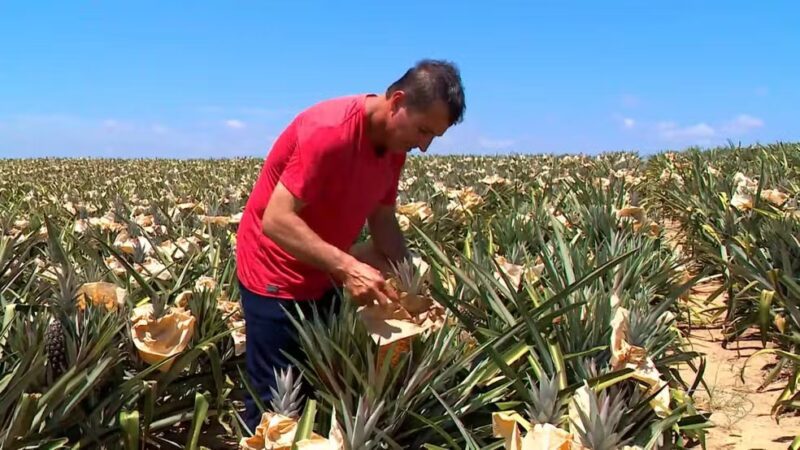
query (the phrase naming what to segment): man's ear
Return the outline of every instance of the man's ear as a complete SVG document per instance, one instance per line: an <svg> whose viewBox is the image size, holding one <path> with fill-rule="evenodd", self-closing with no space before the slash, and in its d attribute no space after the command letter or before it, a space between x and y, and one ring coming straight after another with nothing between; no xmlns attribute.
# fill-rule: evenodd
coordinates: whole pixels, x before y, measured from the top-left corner
<svg viewBox="0 0 800 450"><path fill-rule="evenodd" d="M406 95L403 90L395 90L389 97L391 113L396 114L399 110L404 104Z"/></svg>

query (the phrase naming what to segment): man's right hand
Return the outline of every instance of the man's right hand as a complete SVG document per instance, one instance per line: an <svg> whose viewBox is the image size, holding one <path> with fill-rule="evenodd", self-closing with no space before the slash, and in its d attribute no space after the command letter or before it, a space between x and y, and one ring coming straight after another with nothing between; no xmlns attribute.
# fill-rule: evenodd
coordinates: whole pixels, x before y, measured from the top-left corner
<svg viewBox="0 0 800 450"><path fill-rule="evenodd" d="M369 304L376 300L379 305L389 305L397 299L397 294L387 283L380 271L369 265L354 259L353 259L344 270L343 277L343 284L357 303L361 305Z"/></svg>

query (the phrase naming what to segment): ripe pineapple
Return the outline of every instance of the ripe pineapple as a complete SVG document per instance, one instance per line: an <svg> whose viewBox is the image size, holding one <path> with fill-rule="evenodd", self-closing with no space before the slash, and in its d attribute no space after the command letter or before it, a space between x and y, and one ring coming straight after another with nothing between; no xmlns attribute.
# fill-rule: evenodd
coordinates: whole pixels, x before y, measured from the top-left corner
<svg viewBox="0 0 800 450"><path fill-rule="evenodd" d="M277 384L276 389L270 388L272 394L271 405L273 412L294 419L299 419L302 400L300 392L302 388L302 379L299 377L295 378L293 370L290 368L286 370L281 369L280 374L275 370L275 376Z"/></svg>

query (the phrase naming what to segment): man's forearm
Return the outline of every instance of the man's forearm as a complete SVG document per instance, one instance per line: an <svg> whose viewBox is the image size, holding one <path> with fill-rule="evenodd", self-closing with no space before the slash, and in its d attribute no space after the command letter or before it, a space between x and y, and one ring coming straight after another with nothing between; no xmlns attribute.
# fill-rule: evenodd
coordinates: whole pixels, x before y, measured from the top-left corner
<svg viewBox="0 0 800 450"><path fill-rule="evenodd" d="M285 214L278 217L264 219L262 231L282 248L299 260L331 274L339 280L343 278L346 266L354 259L351 255L324 241L296 214Z"/></svg>
<svg viewBox="0 0 800 450"><path fill-rule="evenodd" d="M392 233L390 236L375 240L376 249L382 253L388 260L395 262L399 262L409 257L410 255L403 235L398 232L396 235Z"/></svg>

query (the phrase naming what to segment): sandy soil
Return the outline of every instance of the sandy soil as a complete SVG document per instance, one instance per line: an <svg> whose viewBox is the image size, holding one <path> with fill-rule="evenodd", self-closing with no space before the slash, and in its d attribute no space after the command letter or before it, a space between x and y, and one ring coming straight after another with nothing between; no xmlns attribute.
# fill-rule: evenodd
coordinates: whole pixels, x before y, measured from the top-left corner
<svg viewBox="0 0 800 450"><path fill-rule="evenodd" d="M706 367L704 379L709 389L702 388L694 395L698 403L704 410L712 411L711 420L716 426L709 430L707 444L709 450L786 449L800 432L800 415L785 414L777 418L771 416L771 408L786 384L786 379L778 379L764 389L759 391L768 369L778 361L772 354L761 355L750 360L743 377L741 371L749 357L763 348L757 331L747 333L738 340L723 347L722 323L724 319L726 298L724 294L710 300L721 284L720 277L710 277L695 286L685 300L685 307L696 312L691 315L692 325L686 327L691 349L705 355ZM695 379L692 370L687 367L681 369L685 379Z"/></svg>
<svg viewBox="0 0 800 450"><path fill-rule="evenodd" d="M722 334L719 327L693 330L689 336L693 349L705 355L707 364L704 377L710 392L702 388L695 396L699 405L712 412L711 420L716 426L708 431L708 449L725 449L729 450L750 449L786 449L796 435L800 434L800 416L784 415L779 418L780 424L770 414L770 409L785 385L785 380L778 380L759 393L758 389L766 374L765 369L776 361L770 354L751 359L742 382L740 373L747 357L761 349L761 341L755 336L729 345L727 349L721 348Z"/></svg>
<svg viewBox="0 0 800 450"><path fill-rule="evenodd" d="M703 388L695 394L696 401L703 409L712 411L711 421L717 426L709 430L707 444L708 450L786 449L800 432L800 415L785 414L777 418L771 416L771 408L786 384L786 379L778 379L761 391L759 389L770 367L778 360L773 355L762 355L749 361L742 381L741 371L749 357L763 348L757 332L748 333L739 340L723 348L722 324L724 319L727 298L724 294L711 298L721 284L721 276L712 276L697 284L685 299L685 306L692 311L690 327L687 323L687 334L692 350L705 354L706 366L704 378L709 390ZM683 251L683 241L676 222L666 221L665 231L668 240L679 253ZM694 380L694 373L686 366L681 372L686 380Z"/></svg>

